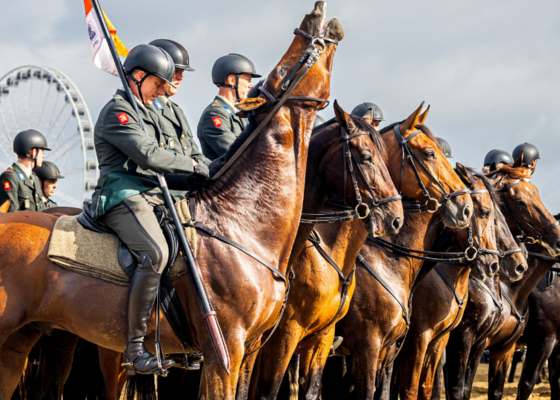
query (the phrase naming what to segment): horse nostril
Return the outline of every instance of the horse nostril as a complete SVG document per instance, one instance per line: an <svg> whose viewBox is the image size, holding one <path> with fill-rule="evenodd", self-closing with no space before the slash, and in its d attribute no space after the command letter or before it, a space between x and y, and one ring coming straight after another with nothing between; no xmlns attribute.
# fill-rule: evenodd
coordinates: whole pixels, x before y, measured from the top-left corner
<svg viewBox="0 0 560 400"><path fill-rule="evenodd" d="M519 264L516 268L515 270L518 274L522 274L526 271L527 267L523 264Z"/></svg>
<svg viewBox="0 0 560 400"><path fill-rule="evenodd" d="M560 250L560 241L558 241L557 243L556 241L555 248L558 250Z"/></svg>
<svg viewBox="0 0 560 400"><path fill-rule="evenodd" d="M499 263L495 262L493 262L492 264L491 262L490 268L492 272L492 273L496 273L498 271L499 267Z"/></svg>
<svg viewBox="0 0 560 400"><path fill-rule="evenodd" d="M402 225L402 220L400 216L394 219L392 223L393 228L396 230L400 229Z"/></svg>
<svg viewBox="0 0 560 400"><path fill-rule="evenodd" d="M472 210L470 206L471 205L467 205L464 209L463 213L466 220L470 220L470 219L472 215Z"/></svg>

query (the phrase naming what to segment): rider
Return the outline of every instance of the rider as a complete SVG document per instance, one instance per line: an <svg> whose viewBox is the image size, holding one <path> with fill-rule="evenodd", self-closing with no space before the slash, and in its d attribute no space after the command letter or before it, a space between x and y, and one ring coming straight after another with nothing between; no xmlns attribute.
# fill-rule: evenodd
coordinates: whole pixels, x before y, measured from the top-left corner
<svg viewBox="0 0 560 400"><path fill-rule="evenodd" d="M61 175L59 170L57 166L53 163L45 160L42 163L41 167L37 167L32 170L36 174L40 181L40 185L42 190L42 200L46 208L51 208L58 207L58 204L51 199L57 187L57 179L64 179L64 176Z"/></svg>
<svg viewBox="0 0 560 400"><path fill-rule="evenodd" d="M355 107L350 114L362 117L364 117L369 110L372 110L373 120L372 124L374 128L378 129L381 121L384 121L383 113L379 106L373 103L369 102L364 102Z"/></svg>
<svg viewBox="0 0 560 400"><path fill-rule="evenodd" d="M442 138L436 137L436 138L442 149L444 154L447 159L452 158L452 153L451 148L449 144L446 140Z"/></svg>
<svg viewBox="0 0 560 400"><path fill-rule="evenodd" d="M10 200L9 212L30 210L31 211L42 211L46 208L45 203L41 200L42 194L41 187L33 172L34 167L41 167L43 160L45 150L51 151L47 146L47 141L44 135L33 129L20 132L16 136L13 143L13 150L17 155L17 161L0 176L2 183L2 190L0 190L0 205L4 204L6 200Z"/></svg>
<svg viewBox="0 0 560 400"><path fill-rule="evenodd" d="M151 111L156 113L161 123L160 127L163 135L156 139L160 146L172 152L189 157L193 160L194 168L198 172L205 170L204 174L208 176L208 170L207 166L212 162L202 154L193 138L193 136L190 126L184 113L178 105L168 99L177 94L178 88L182 81L184 71L194 71L189 64L189 56L187 50L180 44L174 41L165 39L159 39L148 43L164 50L170 55L174 62L175 66L175 74L173 80L173 86L166 82L165 89L165 94L157 98L149 108ZM170 190L171 194L177 202L185 196L185 190Z"/></svg>
<svg viewBox="0 0 560 400"><path fill-rule="evenodd" d="M514 163L514 159L511 156L507 151L496 149L492 149L485 157L484 162L483 173L488 173L493 172L501 168L505 165L511 165Z"/></svg>
<svg viewBox="0 0 560 400"><path fill-rule="evenodd" d="M127 99L127 94L120 89L101 111L94 132L95 147L100 167L100 176L92 200L91 212L94 218L108 225L129 248L137 259L138 265L129 287L127 315L128 320L127 345L122 356L127 375L138 374L162 373L156 357L145 349L144 339L159 285L161 274L168 261L168 245L154 212L154 207L166 204L155 173L165 173L176 182L178 188L187 187L188 175L201 173L196 171L191 157L167 151L151 139L161 135L159 117L147 109L158 96L164 95L165 83L171 83L175 73L174 61L169 54L154 45L139 45L130 51L124 63L125 74L141 114L141 120ZM161 364L165 370L175 362L165 358ZM145 126L149 136L142 130L142 120Z"/></svg>
<svg viewBox="0 0 560 400"><path fill-rule="evenodd" d="M316 127L321 125L326 121L320 115L316 115L316 117L314 121L313 128L317 128Z"/></svg>
<svg viewBox="0 0 560 400"><path fill-rule="evenodd" d="M214 84L219 87L219 93L214 100L203 112L199 121L197 132L203 153L212 160L224 155L248 123L247 119L236 115L239 111L236 107L237 103L247 98L249 90L254 87L250 79L261 77L256 71L253 63L245 56L233 53L217 59L212 69L212 79Z"/></svg>
<svg viewBox="0 0 560 400"><path fill-rule="evenodd" d="M521 162L521 166L525 169L526 175L530 177L534 172L536 165L537 161L540 157L538 149L532 144L526 142L519 145L513 150L512 156L514 160L516 160L523 155Z"/></svg>

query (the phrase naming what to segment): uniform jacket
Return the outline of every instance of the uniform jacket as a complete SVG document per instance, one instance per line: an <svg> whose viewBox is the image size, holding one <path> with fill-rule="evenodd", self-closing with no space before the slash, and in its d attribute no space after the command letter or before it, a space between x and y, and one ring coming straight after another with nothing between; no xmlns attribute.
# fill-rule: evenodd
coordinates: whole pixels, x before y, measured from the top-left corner
<svg viewBox="0 0 560 400"><path fill-rule="evenodd" d="M170 174L169 178L186 179L188 175L193 173L193 164L191 158L184 155L168 151L159 145L154 139L162 136L161 126L158 116L144 107L139 106L145 126L148 132L148 136L144 133L138 116L131 105L126 99L125 91L119 90L101 111L94 132L94 140L100 171L99 179L92 197L93 211L96 219L129 197L158 187L156 173Z"/></svg>
<svg viewBox="0 0 560 400"><path fill-rule="evenodd" d="M0 191L0 206L7 200L11 201L8 212L21 211L42 211L47 208L45 204L42 200L42 191L38 178L33 172L31 178L28 178L23 170L15 163L2 174L0 177L2 181L2 188Z"/></svg>
<svg viewBox="0 0 560 400"><path fill-rule="evenodd" d="M217 96L211 104L206 108L201 116L198 126L197 133L204 155L210 159L213 160L221 156L227 152L232 144L243 131L248 122L247 118L242 118L234 114L234 110L230 110L229 106L225 103L221 97Z"/></svg>

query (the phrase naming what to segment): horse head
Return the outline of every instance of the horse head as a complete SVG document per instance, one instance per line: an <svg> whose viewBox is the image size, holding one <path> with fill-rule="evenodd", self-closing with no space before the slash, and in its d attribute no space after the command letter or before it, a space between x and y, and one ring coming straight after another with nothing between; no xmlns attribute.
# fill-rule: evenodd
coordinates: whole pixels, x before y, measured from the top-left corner
<svg viewBox="0 0 560 400"><path fill-rule="evenodd" d="M323 186L325 192L356 210L358 217L366 222L366 227L372 236L391 235L398 233L404 221L402 205L396 189L386 167L385 161L387 156L384 145L377 131L362 118L348 115L335 100L334 106L336 118L321 127L313 133L310 144L309 164L318 163L315 178L310 174L308 179L316 179L318 182L308 182L307 187L318 188ZM314 166L308 165L313 170Z"/></svg>
<svg viewBox="0 0 560 400"><path fill-rule="evenodd" d="M422 113L423 102L405 121L393 124L380 130L388 151L388 169L397 187L404 195L425 203L432 213L442 208L442 221L448 228L464 228L469 225L471 219L473 206L472 201L464 184L459 178L446 158L435 137L424 123L428 115L429 107Z"/></svg>
<svg viewBox="0 0 560 400"><path fill-rule="evenodd" d="M501 256L502 260L500 267L500 280L504 282L514 282L520 280L524 275L528 268L528 265L526 259L526 250L523 251L524 247L520 248L514 238L509 228L506 220L500 208L499 200L495 204L496 226L499 248L503 255Z"/></svg>
<svg viewBox="0 0 560 400"><path fill-rule="evenodd" d="M456 233L455 240L460 244L462 248L466 248L466 256L474 259L471 262L471 274L475 277L482 280L492 277L499 271L499 259L497 253L497 238L494 221L496 207L494 206L493 195L486 187L483 181L478 177L469 169L458 163L457 164L456 173L468 188L472 191L471 195L473 206L473 214L471 218L471 223L469 229L459 229Z"/></svg>
<svg viewBox="0 0 560 400"><path fill-rule="evenodd" d="M513 166L505 166L498 170L493 179L494 184L501 193L502 209L509 227L518 240L529 245L539 245L552 257L560 256L560 224L543 204L537 188L527 176L525 169L515 165Z"/></svg>

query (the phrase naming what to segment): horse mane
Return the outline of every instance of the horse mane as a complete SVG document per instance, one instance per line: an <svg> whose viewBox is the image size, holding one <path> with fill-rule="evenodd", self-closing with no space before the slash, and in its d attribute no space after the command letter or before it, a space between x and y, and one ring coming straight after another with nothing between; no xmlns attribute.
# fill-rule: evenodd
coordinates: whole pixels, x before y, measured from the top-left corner
<svg viewBox="0 0 560 400"><path fill-rule="evenodd" d="M486 174L488 175L503 174L515 179L519 179L528 178L525 172L525 169L520 167L514 167L509 165L505 165L503 166L499 170Z"/></svg>
<svg viewBox="0 0 560 400"><path fill-rule="evenodd" d="M501 201L500 195L498 190L492 183L486 175L476 172L472 170L473 173L476 178L480 179L486 188L489 192L492 199L495 205L499 205Z"/></svg>

